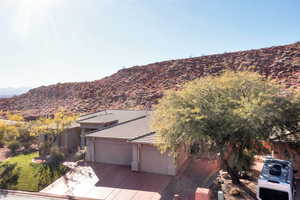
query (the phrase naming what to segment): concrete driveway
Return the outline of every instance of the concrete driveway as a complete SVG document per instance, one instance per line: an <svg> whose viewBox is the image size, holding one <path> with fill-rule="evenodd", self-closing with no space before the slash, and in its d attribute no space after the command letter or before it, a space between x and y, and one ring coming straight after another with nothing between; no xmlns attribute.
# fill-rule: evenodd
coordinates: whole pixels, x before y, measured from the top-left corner
<svg viewBox="0 0 300 200"><path fill-rule="evenodd" d="M161 175L131 171L130 167L124 166L104 164L87 163L83 163L75 167L68 173L40 192L62 195L67 195L106 200L141 200L139 199L148 200L161 199L161 194L170 182L172 178L171 176Z"/></svg>

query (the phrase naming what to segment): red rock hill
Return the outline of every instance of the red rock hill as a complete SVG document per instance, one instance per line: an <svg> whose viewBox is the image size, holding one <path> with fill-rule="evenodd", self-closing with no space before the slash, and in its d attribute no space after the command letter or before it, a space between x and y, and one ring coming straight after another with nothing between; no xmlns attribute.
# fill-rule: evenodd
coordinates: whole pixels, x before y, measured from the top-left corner
<svg viewBox="0 0 300 200"><path fill-rule="evenodd" d="M48 114L54 112L57 108L62 107L74 112L90 112L105 108L141 108L150 106L163 96L163 92L168 89L177 89L184 83L190 80L211 74L215 74L224 69L243 70L249 70L256 71L266 76L275 78L289 87L298 87L300 83L300 43L296 43L288 45L245 51L204 56L192 58L166 61L123 69L112 75L96 81L75 83L66 83L40 87L33 89L22 95L6 99L0 99L0 110L4 110L19 111L27 116L38 116Z"/></svg>

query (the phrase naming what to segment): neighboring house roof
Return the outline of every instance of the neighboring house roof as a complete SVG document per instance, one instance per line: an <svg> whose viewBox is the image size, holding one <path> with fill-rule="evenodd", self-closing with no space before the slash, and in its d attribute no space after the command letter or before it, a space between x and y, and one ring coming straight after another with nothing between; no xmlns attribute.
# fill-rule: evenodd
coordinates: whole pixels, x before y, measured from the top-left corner
<svg viewBox="0 0 300 200"><path fill-rule="evenodd" d="M87 135L86 137L111 138L122 139L126 139L128 140L151 133L150 127L149 125L150 117L148 116L143 116L136 119L134 119L125 123L120 124L103 130L97 131Z"/></svg>
<svg viewBox="0 0 300 200"><path fill-rule="evenodd" d="M100 124L107 123L111 122L116 121L119 123L121 123L145 116L147 115L147 111L143 111L119 110L105 110L107 111L102 111L92 114L83 116L83 117L76 122L81 123L87 123Z"/></svg>

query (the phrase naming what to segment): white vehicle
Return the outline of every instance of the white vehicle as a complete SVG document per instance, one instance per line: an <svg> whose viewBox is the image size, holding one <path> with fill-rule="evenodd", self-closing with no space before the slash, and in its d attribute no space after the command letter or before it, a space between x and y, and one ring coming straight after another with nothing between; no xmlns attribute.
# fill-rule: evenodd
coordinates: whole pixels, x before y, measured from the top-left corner
<svg viewBox="0 0 300 200"><path fill-rule="evenodd" d="M292 166L292 162L284 160L273 159L271 158L265 158L263 168L261 172L258 180L257 191L257 198L260 200L295 200L295 191L294 175L294 171Z"/></svg>

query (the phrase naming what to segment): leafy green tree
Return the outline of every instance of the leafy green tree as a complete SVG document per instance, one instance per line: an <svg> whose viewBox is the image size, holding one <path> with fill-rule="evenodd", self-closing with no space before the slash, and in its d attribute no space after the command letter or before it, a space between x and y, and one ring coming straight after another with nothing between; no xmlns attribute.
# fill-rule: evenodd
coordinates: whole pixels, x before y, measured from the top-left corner
<svg viewBox="0 0 300 200"><path fill-rule="evenodd" d="M46 118L41 118L36 121L31 132L32 136L36 136L43 135L44 137L44 142L40 145L40 149L44 149L40 152L41 156L46 156L44 155L49 154L51 149L57 140L58 136L64 132L77 118L77 115L68 113L64 110L61 109L61 110L56 113L55 113L53 118L50 117Z"/></svg>
<svg viewBox="0 0 300 200"><path fill-rule="evenodd" d="M19 122L23 122L24 120L23 116L22 115L10 113L9 112L7 113L6 114L7 119L12 121Z"/></svg>
<svg viewBox="0 0 300 200"><path fill-rule="evenodd" d="M7 113L6 118L10 120L8 121L0 121L0 144L5 145L10 149L12 154L16 154L19 148L23 149L23 153L25 151L30 151L32 146L32 145L37 143L37 137L32 135L31 133L33 129L33 122L25 122L22 116L20 115L13 114Z"/></svg>
<svg viewBox="0 0 300 200"><path fill-rule="evenodd" d="M0 121L0 143L3 145L8 145L12 142L16 141L16 139L19 135L18 129L17 126L8 124Z"/></svg>
<svg viewBox="0 0 300 200"><path fill-rule="evenodd" d="M253 157L261 148L260 144L262 140L268 140L273 137L283 137L289 134L294 134L299 131L300 111L299 97L297 91L284 89L275 82L265 78L254 72L236 72L228 71L218 76L210 76L189 82L179 91L171 91L164 96L155 108L152 121L152 128L157 134L157 145L162 152L171 152L175 157L177 148L183 143L189 145L205 143L209 149L217 152L222 162L222 166L226 169L231 177L234 184L240 184L240 176L242 171L247 170L253 161Z"/></svg>
<svg viewBox="0 0 300 200"><path fill-rule="evenodd" d="M0 147L3 147L4 143L4 134L6 130L6 124L0 121Z"/></svg>

